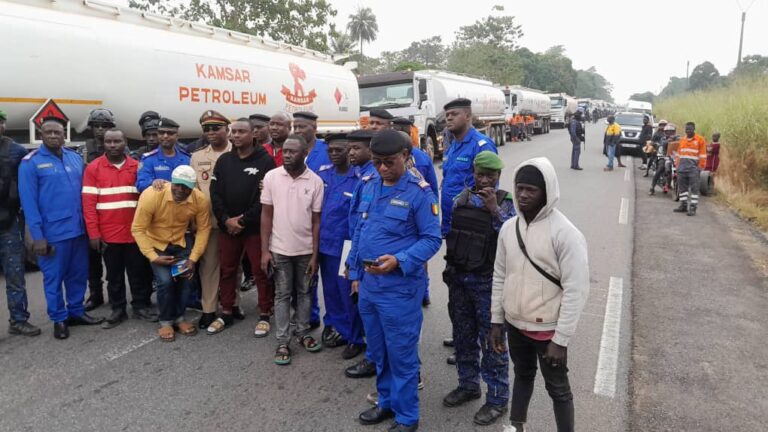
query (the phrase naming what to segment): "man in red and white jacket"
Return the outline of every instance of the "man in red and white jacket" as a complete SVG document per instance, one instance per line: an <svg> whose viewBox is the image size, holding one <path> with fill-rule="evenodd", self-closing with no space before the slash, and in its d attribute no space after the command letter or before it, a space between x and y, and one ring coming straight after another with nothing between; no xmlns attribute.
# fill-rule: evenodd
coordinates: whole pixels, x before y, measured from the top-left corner
<svg viewBox="0 0 768 432"><path fill-rule="evenodd" d="M139 249L131 232L131 227L140 192L135 187L139 163L125 154L126 140L124 133L119 130L113 129L106 132L104 139L105 153L90 163L84 173L82 194L83 210L90 247L103 254L107 272L108 291L112 312L108 319L101 324L103 328L113 328L127 319L125 285L125 272L127 274L131 290L133 314L135 318L156 322L158 318L157 313L152 309L150 300L152 275L148 262Z"/></svg>

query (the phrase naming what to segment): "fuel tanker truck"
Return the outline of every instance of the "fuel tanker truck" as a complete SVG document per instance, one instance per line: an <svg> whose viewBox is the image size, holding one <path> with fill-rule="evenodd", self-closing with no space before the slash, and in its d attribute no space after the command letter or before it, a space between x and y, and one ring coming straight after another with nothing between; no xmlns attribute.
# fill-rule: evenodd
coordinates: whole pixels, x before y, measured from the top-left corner
<svg viewBox="0 0 768 432"><path fill-rule="evenodd" d="M503 89L506 99L506 116L507 124L517 114L524 116L530 115L534 117L534 122L533 129L536 134L544 134L550 132L551 112L550 108L551 104L550 97L541 91L516 85L511 86L507 86Z"/></svg>
<svg viewBox="0 0 768 432"><path fill-rule="evenodd" d="M564 93L554 93L548 94L551 104L551 126L556 127L563 128L567 126L570 121L571 116L575 115L578 108L576 99Z"/></svg>
<svg viewBox="0 0 768 432"><path fill-rule="evenodd" d="M419 71L402 71L358 77L360 97L361 123L366 124L369 117L369 111L375 109L385 109L393 115L410 118L418 129L422 149L433 157L441 155L445 144L437 139L444 125L444 121L439 121L443 116L443 106L448 102L459 97L471 99L475 126L488 136L498 145L505 145L505 94L491 82L483 79L437 70L421 70Z"/></svg>
<svg viewBox="0 0 768 432"><path fill-rule="evenodd" d="M93 108L108 108L113 112L118 127L124 130L130 139L142 139L138 119L142 112L152 110L181 124L180 138L198 138L201 134L199 118L205 110L214 109L231 118L247 117L255 112L270 115L279 112L312 111L318 115L319 133L345 132L359 127L359 97L356 78L348 68L334 64L334 58L318 52L212 26L146 13L103 1L87 0L0 0L0 39L6 42L3 47L3 72L0 81L0 109L8 113L7 134L24 143L35 145L31 119L50 98L70 122L73 144L85 138L87 116Z"/></svg>

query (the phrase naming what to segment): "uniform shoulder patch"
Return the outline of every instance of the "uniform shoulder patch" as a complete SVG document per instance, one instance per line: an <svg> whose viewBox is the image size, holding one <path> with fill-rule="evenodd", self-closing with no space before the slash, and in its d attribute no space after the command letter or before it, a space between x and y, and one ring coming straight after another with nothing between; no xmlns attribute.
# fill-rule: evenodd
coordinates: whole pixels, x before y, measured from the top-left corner
<svg viewBox="0 0 768 432"><path fill-rule="evenodd" d="M331 169L332 167L333 169L333 164L327 164L319 167L319 171L326 171Z"/></svg>
<svg viewBox="0 0 768 432"><path fill-rule="evenodd" d="M38 150L36 149L34 150L33 150L23 157L22 160L29 160L36 154Z"/></svg>
<svg viewBox="0 0 768 432"><path fill-rule="evenodd" d="M419 180L418 185L424 190L429 190L431 189L431 185L425 180L421 179L423 180Z"/></svg>
<svg viewBox="0 0 768 432"><path fill-rule="evenodd" d="M363 182L367 182L373 178L373 176L372 174L369 174L362 176L361 179Z"/></svg>
<svg viewBox="0 0 768 432"><path fill-rule="evenodd" d="M478 141L478 146L482 147L483 146L488 142L484 139L482 139Z"/></svg>
<svg viewBox="0 0 768 432"><path fill-rule="evenodd" d="M142 154L142 158L145 158L151 156L155 154L157 154L158 150L159 149L155 149L148 152Z"/></svg>

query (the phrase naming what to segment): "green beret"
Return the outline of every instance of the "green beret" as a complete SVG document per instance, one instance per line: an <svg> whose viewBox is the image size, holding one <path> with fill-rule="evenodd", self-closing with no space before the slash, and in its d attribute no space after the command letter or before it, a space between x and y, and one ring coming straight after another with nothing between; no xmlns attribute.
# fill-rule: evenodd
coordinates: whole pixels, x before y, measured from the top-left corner
<svg viewBox="0 0 768 432"><path fill-rule="evenodd" d="M504 168L504 164L500 157L496 154L490 151L482 151L475 156L473 163L475 167L487 169L500 171Z"/></svg>

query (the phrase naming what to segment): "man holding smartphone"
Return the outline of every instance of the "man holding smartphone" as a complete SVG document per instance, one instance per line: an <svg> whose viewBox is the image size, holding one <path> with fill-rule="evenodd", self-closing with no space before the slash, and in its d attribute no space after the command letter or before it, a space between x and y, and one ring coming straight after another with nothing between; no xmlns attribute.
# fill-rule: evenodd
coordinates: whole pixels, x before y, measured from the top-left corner
<svg viewBox="0 0 768 432"><path fill-rule="evenodd" d="M175 328L184 336L191 336L197 333L197 327L185 319L186 301L195 269L195 265L203 254L207 245L211 229L210 214L210 202L202 191L196 188L196 173L190 165L180 165L173 170L170 184L164 184L161 189L148 188L141 194L131 230L141 251L150 261L157 287L157 298L160 315L158 335L161 340L168 342L175 340ZM185 233L191 223L195 223L197 229L195 238ZM175 272L180 273L179 277L173 277Z"/></svg>

